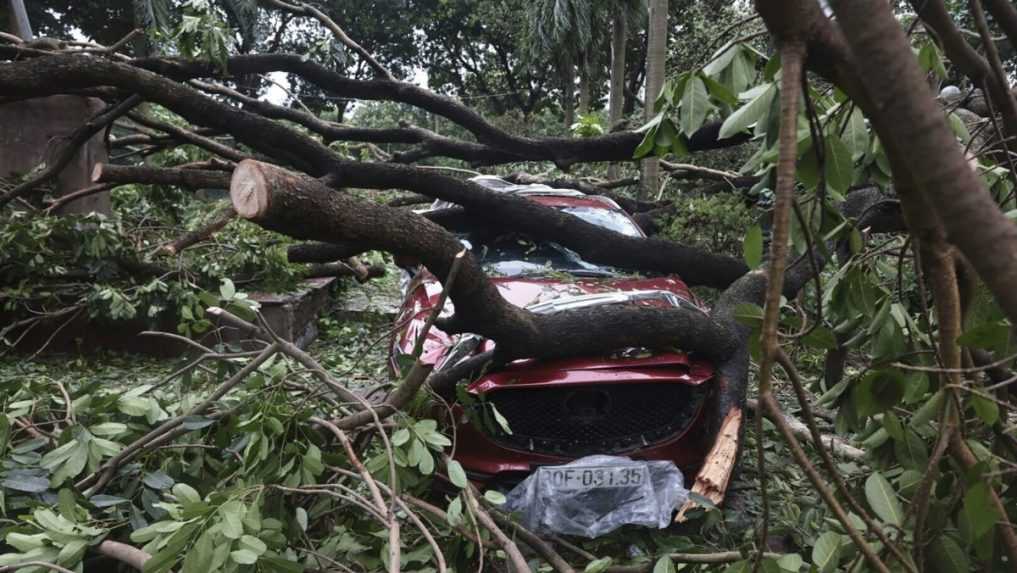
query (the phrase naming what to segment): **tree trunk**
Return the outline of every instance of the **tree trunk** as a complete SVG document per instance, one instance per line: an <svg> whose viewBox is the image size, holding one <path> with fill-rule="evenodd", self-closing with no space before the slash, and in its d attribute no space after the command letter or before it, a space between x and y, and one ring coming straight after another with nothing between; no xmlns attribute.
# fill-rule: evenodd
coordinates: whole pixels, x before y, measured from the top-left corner
<svg viewBox="0 0 1017 573"><path fill-rule="evenodd" d="M590 75L591 71L588 65L587 56L584 52L581 58L581 64L579 72L579 115L583 116L590 113L591 94L591 86Z"/></svg>
<svg viewBox="0 0 1017 573"><path fill-rule="evenodd" d="M662 88L665 74L668 7L668 0L651 0L649 6L648 42L646 64L646 80L644 112L644 119L649 120L656 114L654 103ZM656 193L659 183L659 162L655 157L643 161L641 199L644 193Z"/></svg>
<svg viewBox="0 0 1017 573"><path fill-rule="evenodd" d="M9 0L10 15L9 26L11 32L25 41L30 41L34 39L34 35L27 14L26 8L23 0Z"/></svg>
<svg viewBox="0 0 1017 573"><path fill-rule="evenodd" d="M626 14L624 10L619 9L612 21L611 57L608 131L613 131L623 115L624 96L626 47L628 31ZM619 173L619 167L615 164L608 166L608 179L618 179Z"/></svg>
<svg viewBox="0 0 1017 573"><path fill-rule="evenodd" d="M574 87L576 76L575 66L570 62L563 66L562 71L562 106L564 118L564 123L566 131L570 130L575 120L575 106Z"/></svg>

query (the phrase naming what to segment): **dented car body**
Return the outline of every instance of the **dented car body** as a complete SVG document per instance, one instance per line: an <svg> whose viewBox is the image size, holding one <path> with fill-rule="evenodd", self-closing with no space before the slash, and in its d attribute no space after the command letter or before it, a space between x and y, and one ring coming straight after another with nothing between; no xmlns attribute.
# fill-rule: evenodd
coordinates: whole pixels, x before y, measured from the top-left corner
<svg viewBox="0 0 1017 573"><path fill-rule="evenodd" d="M554 360L518 360L469 383L453 407L456 441L455 457L476 482L518 482L540 465L564 463L589 454L625 455L636 459L671 460L690 477L699 469L713 441L708 405L715 397L713 364L675 349L664 352L630 347L608 355ZM539 243L511 233L472 229L461 232L459 237L479 260L504 298L511 303L537 313L552 313L577 308L624 304L661 307L684 306L706 312L678 276L642 277L584 261L575 253L554 243ZM632 236L643 236L635 222L610 199L536 185L515 187L497 178L476 178L478 182L496 190L517 193L539 203L571 213L587 221ZM423 267L408 269L404 285L405 297L391 351L393 369L401 356L411 353L441 292L440 282ZM493 342L471 334L451 336L434 327L425 336L421 360L440 370L493 347ZM442 313L449 316L454 310L449 301Z"/></svg>

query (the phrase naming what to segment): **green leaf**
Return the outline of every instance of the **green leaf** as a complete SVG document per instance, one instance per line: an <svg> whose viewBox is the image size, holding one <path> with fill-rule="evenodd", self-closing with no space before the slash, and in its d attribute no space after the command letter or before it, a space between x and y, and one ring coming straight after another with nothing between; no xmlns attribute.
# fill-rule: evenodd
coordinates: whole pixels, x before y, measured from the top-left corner
<svg viewBox="0 0 1017 573"><path fill-rule="evenodd" d="M979 418L988 425L991 426L995 424L999 418L999 407L995 402L981 395L974 394L971 397L969 404Z"/></svg>
<svg viewBox="0 0 1017 573"><path fill-rule="evenodd" d="M656 562L653 569L653 573L675 573L676 571L674 563L668 554L659 558Z"/></svg>
<svg viewBox="0 0 1017 573"><path fill-rule="evenodd" d="M751 269L755 269L761 264L763 255L763 236L761 227L758 225L754 225L747 231L743 241L743 256L746 263Z"/></svg>
<svg viewBox="0 0 1017 573"><path fill-rule="evenodd" d="M894 525L901 526L903 521L903 512L896 494L888 480L880 472L873 472L865 482L865 492L867 501L875 514L884 521Z"/></svg>
<svg viewBox="0 0 1017 573"><path fill-rule="evenodd" d="M220 509L220 514L222 518L222 531L225 536L230 539L239 539L243 534L243 526L242 521L245 508L241 502L233 500L222 505Z"/></svg>
<svg viewBox="0 0 1017 573"><path fill-rule="evenodd" d="M742 48L739 44L729 43L720 48L713 56L711 60L703 69L704 74L708 76L716 76L727 68L740 52Z"/></svg>
<svg viewBox="0 0 1017 573"><path fill-rule="evenodd" d="M50 480L45 477L40 476L26 475L19 474L17 475L9 475L0 482L0 486L11 490L29 493L39 493L48 490L50 486Z"/></svg>
<svg viewBox="0 0 1017 573"><path fill-rule="evenodd" d="M82 539L74 539L67 542L61 549L57 557L57 562L65 566L74 566L78 564L83 556L88 546L88 542Z"/></svg>
<svg viewBox="0 0 1017 573"><path fill-rule="evenodd" d="M938 415L945 396L943 390L939 390L934 394L921 406L916 410L909 421L909 426L913 428L918 429L930 422Z"/></svg>
<svg viewBox="0 0 1017 573"><path fill-rule="evenodd" d="M214 551L211 532L205 531L198 539L194 545L187 553L182 566L183 573L206 573L210 568Z"/></svg>
<svg viewBox="0 0 1017 573"><path fill-rule="evenodd" d="M94 434L101 436L114 436L124 432L127 430L127 425L120 423L109 422L90 426L89 431Z"/></svg>
<svg viewBox="0 0 1017 573"><path fill-rule="evenodd" d="M686 136L690 136L702 126L708 113L713 107L709 100L709 94L705 84L699 76L692 76L687 82L681 99L680 120L682 131Z"/></svg>
<svg viewBox="0 0 1017 573"><path fill-rule="evenodd" d="M766 114L777 91L775 85L770 84L760 94L734 112L723 122L719 134L721 139L730 137L745 130L762 118Z"/></svg>
<svg viewBox="0 0 1017 573"><path fill-rule="evenodd" d="M870 135L866 127L864 117L860 109L855 107L847 119L843 135L845 144L851 152L851 158L853 162L862 159L868 151L870 144Z"/></svg>
<svg viewBox="0 0 1017 573"><path fill-rule="evenodd" d="M506 503L506 499L505 495L500 492L496 490L487 490L484 494L485 499L491 503L495 505L502 505Z"/></svg>
<svg viewBox="0 0 1017 573"><path fill-rule="evenodd" d="M980 480L970 486L964 496L963 509L972 529L973 541L977 540L987 533L991 531L995 524L999 519L999 515L991 500L989 488L985 483Z"/></svg>
<svg viewBox="0 0 1017 573"><path fill-rule="evenodd" d="M118 399L118 409L125 414L134 417L139 417L146 416L151 408L151 401L145 398L124 396Z"/></svg>
<svg viewBox="0 0 1017 573"><path fill-rule="evenodd" d="M450 503L447 509L446 514L447 521L451 526L455 526L462 522L462 503L460 497L455 497Z"/></svg>
<svg viewBox="0 0 1017 573"><path fill-rule="evenodd" d="M430 475L434 472L435 462L433 455L425 449L420 456L419 469L425 475Z"/></svg>
<svg viewBox="0 0 1017 573"><path fill-rule="evenodd" d="M955 112L951 112L947 117L952 131L961 142L967 144L971 139L971 134L966 124Z"/></svg>
<svg viewBox="0 0 1017 573"><path fill-rule="evenodd" d="M442 434L436 431L428 433L424 437L425 441L429 444L436 447L440 452L441 448L452 446L451 440Z"/></svg>
<svg viewBox="0 0 1017 573"><path fill-rule="evenodd" d="M852 391L852 398L858 414L863 417L870 416L883 412L899 403L906 390L906 379L899 371L891 369L884 369L867 373Z"/></svg>
<svg viewBox="0 0 1017 573"><path fill-rule="evenodd" d="M752 563L748 560L744 560L733 563L726 568L723 573L750 573L752 567Z"/></svg>
<svg viewBox="0 0 1017 573"><path fill-rule="evenodd" d="M181 526L166 542L165 546L144 563L143 568L143 573L159 573L169 570L180 558L183 549L190 540L191 537L200 525L199 523L186 523L178 522Z"/></svg>
<svg viewBox="0 0 1017 573"><path fill-rule="evenodd" d="M925 41L918 52L918 60L921 66L925 71L935 73L941 79L946 78L947 72L937 47L933 41Z"/></svg>
<svg viewBox="0 0 1017 573"><path fill-rule="evenodd" d="M1010 326L1002 321L997 321L980 324L967 330L957 338L957 343L963 346L993 350L1004 348L1010 344L1011 330Z"/></svg>
<svg viewBox="0 0 1017 573"><path fill-rule="evenodd" d="M821 573L827 573L835 570L839 562L840 556L840 548L841 540L843 536L833 531L827 531L820 536L813 547L811 556L812 562Z"/></svg>
<svg viewBox="0 0 1017 573"><path fill-rule="evenodd" d="M196 504L202 501L200 494L192 487L184 483L178 483L173 486L171 491L176 498L182 503Z"/></svg>
<svg viewBox="0 0 1017 573"><path fill-rule="evenodd" d="M248 549L241 549L230 552L230 556L231 560L238 564L245 565L255 564L258 560L259 555Z"/></svg>
<svg viewBox="0 0 1017 573"><path fill-rule="evenodd" d="M821 325L814 328L810 333L803 337L802 342L809 347L819 349L833 349L837 348L837 340L835 334L830 328Z"/></svg>
<svg viewBox="0 0 1017 573"><path fill-rule="evenodd" d="M841 196L845 195L853 180L854 174L854 166L852 158L852 152L836 134L827 134L825 138L825 145L826 153L824 157L824 163L826 183L829 188Z"/></svg>
<svg viewBox="0 0 1017 573"><path fill-rule="evenodd" d="M304 565L300 563L286 559L273 553L268 553L261 557L260 561L266 565L265 570L275 573L302 573L305 569Z"/></svg>
<svg viewBox="0 0 1017 573"><path fill-rule="evenodd" d="M804 559L799 554L793 553L784 555L777 559L776 562L779 568L790 573L798 573L804 563Z"/></svg>
<svg viewBox="0 0 1017 573"><path fill-rule="evenodd" d="M308 527L308 515L306 509L299 507L296 510L295 515L296 521L301 530L302 531L306 532Z"/></svg>
<svg viewBox="0 0 1017 573"><path fill-rule="evenodd" d="M410 434L409 430L405 428L401 428L394 433L391 438L391 444L394 446L401 446L405 444L410 438Z"/></svg>
<svg viewBox="0 0 1017 573"><path fill-rule="evenodd" d="M734 318L741 323L752 327L756 327L760 326L763 318L763 310L760 306L753 303L739 303L734 310Z"/></svg>
<svg viewBox="0 0 1017 573"><path fill-rule="evenodd" d="M633 152L633 159L639 159L645 157L654 149L656 137L657 127L655 126L646 132L643 139Z"/></svg>
<svg viewBox="0 0 1017 573"><path fill-rule="evenodd" d="M251 551L258 556L264 554L267 549L266 544L260 539L251 535L243 535L238 542L240 547Z"/></svg>
<svg viewBox="0 0 1017 573"><path fill-rule="evenodd" d="M488 405L494 417L496 422L504 433L508 435L512 435L512 431L507 420L499 411L493 403Z"/></svg>
<svg viewBox="0 0 1017 573"><path fill-rule="evenodd" d="M931 558L929 562L933 569L937 573L967 573L971 571L971 567L966 553L954 539L947 535L940 535L936 542L930 544L930 550Z"/></svg>
<svg viewBox="0 0 1017 573"><path fill-rule="evenodd" d="M702 81L704 82L709 92L710 96L732 107L737 106L738 102L737 96L729 89L725 86L709 76L701 76Z"/></svg>
<svg viewBox="0 0 1017 573"><path fill-rule="evenodd" d="M467 487L468 483L466 474L460 463L454 460L450 460L447 465L447 468L450 481L458 488L463 489Z"/></svg>
<svg viewBox="0 0 1017 573"><path fill-rule="evenodd" d="M613 564L613 558L609 557L604 557L592 561L588 563L584 570L584 573L602 573Z"/></svg>

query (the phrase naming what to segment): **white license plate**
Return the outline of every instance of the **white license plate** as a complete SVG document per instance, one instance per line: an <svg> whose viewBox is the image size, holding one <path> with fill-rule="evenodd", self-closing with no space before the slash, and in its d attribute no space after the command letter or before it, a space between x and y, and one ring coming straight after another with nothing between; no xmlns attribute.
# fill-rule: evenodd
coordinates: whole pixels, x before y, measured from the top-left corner
<svg viewBox="0 0 1017 573"><path fill-rule="evenodd" d="M626 466L588 467L577 468L563 467L541 467L538 471L544 474L544 478L549 485L556 490L565 492L605 488L630 487L638 487L649 481L648 468L644 465Z"/></svg>

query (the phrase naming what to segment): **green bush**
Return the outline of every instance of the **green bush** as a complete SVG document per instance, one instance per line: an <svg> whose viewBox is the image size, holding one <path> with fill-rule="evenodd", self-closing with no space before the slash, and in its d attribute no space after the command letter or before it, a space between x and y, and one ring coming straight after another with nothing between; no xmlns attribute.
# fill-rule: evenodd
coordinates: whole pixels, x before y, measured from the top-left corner
<svg viewBox="0 0 1017 573"><path fill-rule="evenodd" d="M674 215L663 226L665 236L676 241L741 258L743 239L746 230L756 223L756 215L739 195L723 193L714 195L689 197L679 196L675 201Z"/></svg>

